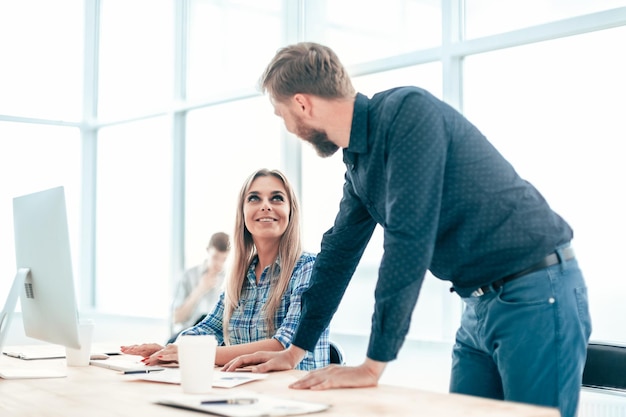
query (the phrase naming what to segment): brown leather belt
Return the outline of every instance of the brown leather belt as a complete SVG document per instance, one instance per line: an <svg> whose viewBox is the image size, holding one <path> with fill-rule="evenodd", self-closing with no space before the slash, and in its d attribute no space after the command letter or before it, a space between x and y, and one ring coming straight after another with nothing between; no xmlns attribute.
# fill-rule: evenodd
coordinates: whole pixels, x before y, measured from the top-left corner
<svg viewBox="0 0 626 417"><path fill-rule="evenodd" d="M500 279L491 283L491 284L483 286L472 292L471 296L475 297L479 297L493 290L497 290L503 286L504 284L513 280L548 267L559 264L560 262L559 257L556 252L547 256L541 261L523 270ZM568 246L562 250L563 261L567 261L573 259L575 256L573 248Z"/></svg>

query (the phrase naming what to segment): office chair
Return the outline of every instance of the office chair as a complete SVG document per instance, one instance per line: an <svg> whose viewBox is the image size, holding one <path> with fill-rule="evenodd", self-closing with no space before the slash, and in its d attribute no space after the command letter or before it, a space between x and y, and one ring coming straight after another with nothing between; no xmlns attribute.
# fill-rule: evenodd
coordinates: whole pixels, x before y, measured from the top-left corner
<svg viewBox="0 0 626 417"><path fill-rule="evenodd" d="M330 359L330 363L333 364L345 365L344 356L343 350L341 348L338 344L332 341L329 341Z"/></svg>
<svg viewBox="0 0 626 417"><path fill-rule="evenodd" d="M587 388L617 391L626 392L626 360L626 345L621 345L614 343L590 342L588 346L587 357L583 374L582 386Z"/></svg>

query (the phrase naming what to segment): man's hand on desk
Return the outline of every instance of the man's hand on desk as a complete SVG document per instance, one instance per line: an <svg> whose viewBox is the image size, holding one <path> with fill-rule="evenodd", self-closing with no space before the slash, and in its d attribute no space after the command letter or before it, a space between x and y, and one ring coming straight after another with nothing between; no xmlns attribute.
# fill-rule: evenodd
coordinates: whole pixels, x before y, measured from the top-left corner
<svg viewBox="0 0 626 417"><path fill-rule="evenodd" d="M350 388L369 387L376 386L381 375L386 366L386 362L379 362L366 358L364 363L356 367L348 366L344 366L332 364L321 369L311 371L305 376L292 384L288 387L295 389L301 389L322 390L336 388Z"/></svg>
<svg viewBox="0 0 626 417"><path fill-rule="evenodd" d="M245 367L249 368L252 372L266 373L267 372L289 370L294 369L297 364L302 360L305 355L306 351L292 344L289 348L281 351L261 351L251 354L242 355L233 359L224 365L222 371L232 372L239 368Z"/></svg>
<svg viewBox="0 0 626 417"><path fill-rule="evenodd" d="M385 362L375 361L367 358L363 364L355 367L342 366L333 364L318 370L311 371L305 376L288 387L295 389L304 389L321 390L335 388L351 388L376 386L380 377L386 366ZM248 367L254 372L266 372L288 370L293 369L301 361L305 354L304 350L292 344L288 349L278 352L257 352L253 354L243 355L236 358L225 364L222 370L232 372L241 367Z"/></svg>

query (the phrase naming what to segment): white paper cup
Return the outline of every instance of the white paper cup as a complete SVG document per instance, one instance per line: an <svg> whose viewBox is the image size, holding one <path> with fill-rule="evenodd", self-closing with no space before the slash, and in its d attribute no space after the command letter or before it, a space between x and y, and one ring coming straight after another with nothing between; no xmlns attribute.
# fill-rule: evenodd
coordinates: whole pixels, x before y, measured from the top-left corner
<svg viewBox="0 0 626 417"><path fill-rule="evenodd" d="M70 348L66 347L66 358L67 366L88 366L90 361L91 349L94 326L94 320L81 320L78 327L79 342L82 348L78 349Z"/></svg>
<svg viewBox="0 0 626 417"><path fill-rule="evenodd" d="M185 335L181 335L176 342L178 346L178 358L180 370L182 388L184 393L195 394L206 393L210 391L212 387L212 383L217 342L213 335L203 335L199 336Z"/></svg>

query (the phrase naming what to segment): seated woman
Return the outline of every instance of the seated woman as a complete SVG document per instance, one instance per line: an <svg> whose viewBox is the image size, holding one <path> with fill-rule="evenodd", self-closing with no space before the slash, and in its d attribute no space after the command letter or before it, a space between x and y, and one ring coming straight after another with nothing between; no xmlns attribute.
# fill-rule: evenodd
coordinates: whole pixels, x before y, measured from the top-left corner
<svg viewBox="0 0 626 417"><path fill-rule="evenodd" d="M289 347L298 324L301 312L301 295L308 287L315 256L302 251L300 236L300 214L298 202L290 184L280 171L263 169L253 173L244 184L239 195L233 242L234 259L232 269L227 277L226 288L212 312L200 323L182 332L182 335L214 334L218 342L215 363L221 366L238 356L259 351L280 351ZM145 344L120 347L123 353L145 356L143 362L149 365L178 361L176 343L164 347L157 344ZM310 370L329 365L329 336L326 328L313 352L308 352L295 369Z"/></svg>

